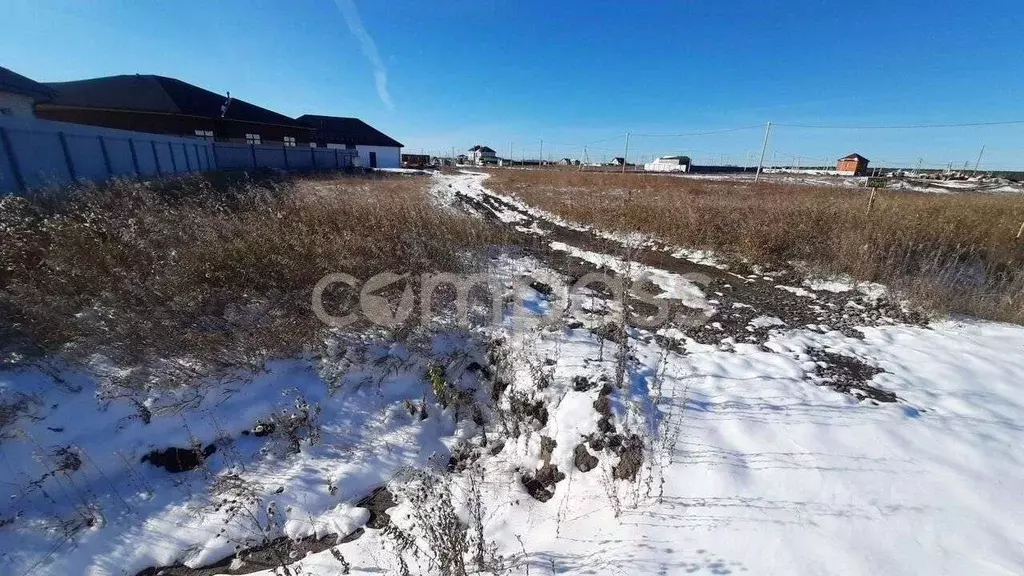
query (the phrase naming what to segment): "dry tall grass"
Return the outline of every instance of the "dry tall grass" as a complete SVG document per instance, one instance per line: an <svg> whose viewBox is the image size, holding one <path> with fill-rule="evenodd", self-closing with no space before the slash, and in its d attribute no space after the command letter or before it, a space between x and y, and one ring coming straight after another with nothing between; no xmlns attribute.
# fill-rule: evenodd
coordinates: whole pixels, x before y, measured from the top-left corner
<svg viewBox="0 0 1024 576"><path fill-rule="evenodd" d="M683 246L711 249L764 262L805 261L823 271L845 273L858 279L883 282L932 309L1024 324L1024 239L1015 238L1024 216L1024 197L976 195L944 196L881 191L870 215L866 214L868 190L712 181L652 175L550 171L494 170L488 185L567 218L625 232L642 231Z"/></svg>
<svg viewBox="0 0 1024 576"><path fill-rule="evenodd" d="M46 198L0 197L0 351L12 357L34 357L57 353L82 361L99 354L119 366L135 367L131 380L138 383L159 380L180 384L222 370L259 367L267 358L294 354L317 342L322 327L311 310L311 288L326 273L344 272L363 279L380 272L458 271L465 265L460 252L489 242L490 232L478 221L436 210L425 195L426 177L348 177L293 180L243 178L226 181L220 175L194 177L152 184L129 181L76 189Z"/></svg>

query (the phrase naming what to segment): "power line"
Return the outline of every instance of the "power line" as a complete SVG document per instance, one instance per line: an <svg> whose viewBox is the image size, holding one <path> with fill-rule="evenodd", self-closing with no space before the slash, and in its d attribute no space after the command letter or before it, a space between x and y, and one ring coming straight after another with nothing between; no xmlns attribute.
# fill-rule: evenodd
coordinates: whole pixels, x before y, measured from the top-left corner
<svg viewBox="0 0 1024 576"><path fill-rule="evenodd" d="M792 128L819 129L838 129L861 130L915 129L945 128L1004 125L1024 124L1024 120L1012 120L1010 121L978 122L946 124L926 124L894 126L858 126L824 125L784 124L776 124L776 126Z"/></svg>
<svg viewBox="0 0 1024 576"><path fill-rule="evenodd" d="M763 126L757 125L753 126L748 126L731 128L716 130L696 132L675 134L631 134L635 137L683 137L707 135L717 134L741 131L755 129L759 129Z"/></svg>

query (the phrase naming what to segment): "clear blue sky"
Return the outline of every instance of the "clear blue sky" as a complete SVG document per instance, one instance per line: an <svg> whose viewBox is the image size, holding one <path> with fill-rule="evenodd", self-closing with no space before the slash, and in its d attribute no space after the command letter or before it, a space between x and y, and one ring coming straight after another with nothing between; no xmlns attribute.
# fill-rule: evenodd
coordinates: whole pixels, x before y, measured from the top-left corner
<svg viewBox="0 0 1024 576"><path fill-rule="evenodd" d="M465 2L413 0L213 0L60 2L51 0L3 0L0 42L0 63L35 79L53 81L135 72L172 76L288 114L317 113L360 117L405 143L411 151L439 152L484 142L503 154L538 156L540 138L545 140L545 155L580 157L583 144L623 134L677 134L765 124L902 125L1024 119L1024 13L1018 0L955 2L908 0L846 2L598 1L477 0ZM875 161L906 164L974 161L982 144L987 145L983 167L1024 169L1024 125L908 131L775 129L768 154L783 163L795 157L830 159L856 150ZM711 135L632 138L631 156L689 152L698 163L726 157L738 162L760 148L761 129ZM592 146L592 157L622 155L623 137Z"/></svg>

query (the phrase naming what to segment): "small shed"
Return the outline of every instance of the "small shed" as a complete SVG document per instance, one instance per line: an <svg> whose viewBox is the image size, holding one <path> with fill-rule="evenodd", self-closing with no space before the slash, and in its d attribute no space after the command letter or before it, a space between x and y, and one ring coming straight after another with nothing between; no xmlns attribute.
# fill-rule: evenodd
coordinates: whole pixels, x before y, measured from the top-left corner
<svg viewBox="0 0 1024 576"><path fill-rule="evenodd" d="M847 176L859 176L867 173L867 167L869 163L868 159L856 153L854 153L841 158L837 161L837 174Z"/></svg>

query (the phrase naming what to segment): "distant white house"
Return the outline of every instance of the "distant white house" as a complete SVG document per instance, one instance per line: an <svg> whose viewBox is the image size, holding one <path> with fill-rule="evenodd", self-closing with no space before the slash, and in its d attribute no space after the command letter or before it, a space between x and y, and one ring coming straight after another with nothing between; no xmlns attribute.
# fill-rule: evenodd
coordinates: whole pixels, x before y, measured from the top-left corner
<svg viewBox="0 0 1024 576"><path fill-rule="evenodd" d="M685 173L690 171L691 161L689 157L685 156L664 156L644 165L645 171L658 172L681 172Z"/></svg>
<svg viewBox="0 0 1024 576"><path fill-rule="evenodd" d="M498 164L498 159L495 150L483 145L478 144L468 150L470 153L468 160L472 163L477 165L492 164Z"/></svg>
<svg viewBox="0 0 1024 576"><path fill-rule="evenodd" d="M35 117L34 103L49 100L53 94L53 90L47 86L20 75L0 65L0 115L27 118Z"/></svg>

